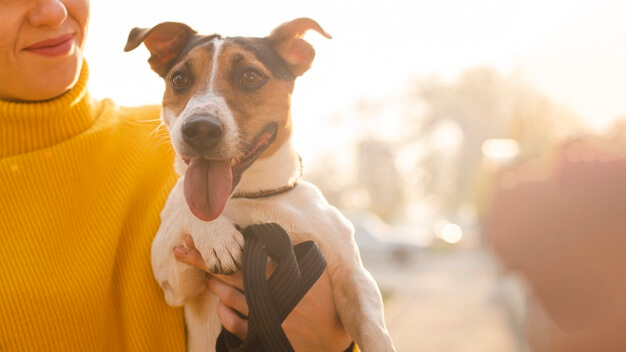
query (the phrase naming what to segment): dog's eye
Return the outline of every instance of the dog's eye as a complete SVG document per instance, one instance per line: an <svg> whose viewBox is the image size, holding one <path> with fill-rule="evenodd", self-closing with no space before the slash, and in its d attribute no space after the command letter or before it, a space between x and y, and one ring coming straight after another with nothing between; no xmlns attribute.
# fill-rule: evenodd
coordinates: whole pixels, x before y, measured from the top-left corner
<svg viewBox="0 0 626 352"><path fill-rule="evenodd" d="M249 89L253 89L258 87L264 82L264 78L261 73L254 69L249 68L244 71L241 75L239 81L241 85L245 88Z"/></svg>
<svg viewBox="0 0 626 352"><path fill-rule="evenodd" d="M171 79L171 81L174 87L179 89L183 88L187 85L189 81L187 77L184 74L180 73L176 73Z"/></svg>

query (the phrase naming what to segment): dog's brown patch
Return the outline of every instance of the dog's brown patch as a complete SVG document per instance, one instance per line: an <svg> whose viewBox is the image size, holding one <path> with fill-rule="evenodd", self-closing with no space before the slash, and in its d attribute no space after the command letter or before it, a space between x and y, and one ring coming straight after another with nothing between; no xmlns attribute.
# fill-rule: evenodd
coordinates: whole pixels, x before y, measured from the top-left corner
<svg viewBox="0 0 626 352"><path fill-rule="evenodd" d="M171 68L165 79L166 84L166 88L163 99L163 108L173 112L175 116L179 116L185 108L189 100L194 96L200 94L208 89L208 77L210 77L212 66L212 58L215 48L211 42L192 48L185 57ZM177 73L183 73L189 81L189 87L185 89L176 91L172 81Z"/></svg>
<svg viewBox="0 0 626 352"><path fill-rule="evenodd" d="M226 42L218 59L218 74L214 82L216 91L223 96L231 110L236 123L240 130L241 137L248 143L252 143L254 138L267 126L271 124L276 124L278 128L277 135L274 141L259 158L267 158L276 152L287 140L291 134L290 105L290 99L294 84L293 80L285 80L275 77L272 73L253 53L237 43ZM249 90L242 87L240 83L241 75L248 67L257 71L264 77L264 81L259 88Z"/></svg>

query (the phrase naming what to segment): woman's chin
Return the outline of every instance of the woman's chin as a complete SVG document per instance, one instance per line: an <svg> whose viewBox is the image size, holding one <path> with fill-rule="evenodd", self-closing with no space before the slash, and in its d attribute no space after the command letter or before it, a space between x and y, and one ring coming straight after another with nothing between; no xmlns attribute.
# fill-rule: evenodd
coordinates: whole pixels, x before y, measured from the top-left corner
<svg viewBox="0 0 626 352"><path fill-rule="evenodd" d="M48 67L44 72L40 72L29 81L35 83L30 87L26 87L21 94L17 94L14 100L27 102L44 101L50 100L59 97L71 89L77 82L79 78L83 63L82 56L76 55L57 67Z"/></svg>

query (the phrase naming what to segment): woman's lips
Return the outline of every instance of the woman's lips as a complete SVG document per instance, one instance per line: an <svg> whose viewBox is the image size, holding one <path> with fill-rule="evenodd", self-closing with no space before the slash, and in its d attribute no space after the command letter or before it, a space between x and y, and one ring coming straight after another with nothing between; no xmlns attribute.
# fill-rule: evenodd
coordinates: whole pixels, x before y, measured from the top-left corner
<svg viewBox="0 0 626 352"><path fill-rule="evenodd" d="M74 43L73 42L74 33L70 33L59 37L42 41L32 45L24 49L29 52L45 56L49 56L51 57L65 55L69 53L73 47Z"/></svg>

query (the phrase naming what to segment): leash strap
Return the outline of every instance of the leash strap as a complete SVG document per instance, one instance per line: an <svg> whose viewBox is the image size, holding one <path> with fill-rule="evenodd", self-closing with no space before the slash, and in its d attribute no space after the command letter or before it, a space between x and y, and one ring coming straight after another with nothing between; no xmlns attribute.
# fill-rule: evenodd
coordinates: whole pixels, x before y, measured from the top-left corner
<svg viewBox="0 0 626 352"><path fill-rule="evenodd" d="M252 225L246 228L243 233L245 239L242 268L244 290L249 309L248 324L248 337L243 341L223 328L216 342L216 351L221 352L289 352L294 351L280 325L324 271L327 263L318 246L312 240L293 246L287 232L277 223L266 224ZM268 280L265 279L268 255L279 264Z"/></svg>

